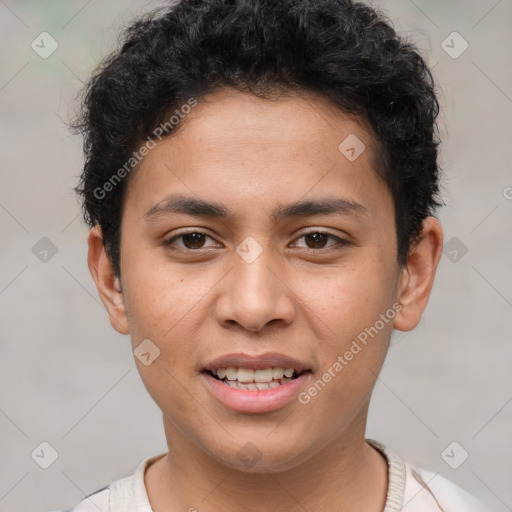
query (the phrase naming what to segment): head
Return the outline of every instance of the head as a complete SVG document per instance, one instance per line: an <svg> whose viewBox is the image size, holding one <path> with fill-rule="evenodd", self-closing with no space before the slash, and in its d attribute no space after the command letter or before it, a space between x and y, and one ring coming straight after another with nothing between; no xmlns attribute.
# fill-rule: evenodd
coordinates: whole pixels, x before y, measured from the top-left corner
<svg viewBox="0 0 512 512"><path fill-rule="evenodd" d="M438 109L432 77L417 49L397 35L387 20L370 7L346 0L185 0L148 15L127 29L119 49L106 59L89 82L76 128L84 134L85 165L77 192L84 198L84 219L90 226L88 263L115 330L130 335L136 353L139 346L150 356L136 360L145 386L164 414L168 436L181 434L190 447L222 463L243 467L238 451L249 442L261 449L262 459L252 470L288 469L312 456L341 435L352 438L362 436L371 392L386 354L392 329L411 330L417 325L428 300L442 246L442 229L433 215L439 204L436 123ZM301 386L286 404L257 411L216 399L209 386L216 371L230 364L223 356L260 356L259 367L273 366L276 353L294 359L288 364L302 367Z"/></svg>

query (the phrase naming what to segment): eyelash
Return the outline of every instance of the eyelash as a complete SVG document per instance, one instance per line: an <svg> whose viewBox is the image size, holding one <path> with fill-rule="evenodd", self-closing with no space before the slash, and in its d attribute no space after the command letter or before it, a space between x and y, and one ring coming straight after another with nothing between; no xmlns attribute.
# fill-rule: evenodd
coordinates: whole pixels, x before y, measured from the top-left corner
<svg viewBox="0 0 512 512"><path fill-rule="evenodd" d="M328 232L317 230L312 230L312 231L304 233L297 238L298 240L306 236L315 234L326 235L330 238L336 240L337 244L333 244L324 248L314 249L316 248L301 247L307 251L318 252L333 250L331 248L337 245L341 246L341 248L350 244L347 240L343 239ZM204 232L196 230L194 230L175 235L169 239L163 241L163 245L170 250L189 252L199 252L205 249L201 248L197 249L179 248L173 247L174 241L179 239L186 235L193 234L200 234L213 239L210 235Z"/></svg>

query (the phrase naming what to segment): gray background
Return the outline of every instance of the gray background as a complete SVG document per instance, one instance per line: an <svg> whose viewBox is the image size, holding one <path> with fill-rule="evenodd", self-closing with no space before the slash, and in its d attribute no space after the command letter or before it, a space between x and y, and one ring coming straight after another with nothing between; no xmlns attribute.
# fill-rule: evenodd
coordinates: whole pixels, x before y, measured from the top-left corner
<svg viewBox="0 0 512 512"><path fill-rule="evenodd" d="M82 224L73 190L82 165L81 140L67 132L64 122L68 119L74 95L102 57L114 47L119 29L138 13L161 3L136 0L48 1L0 0L0 141L0 218L2 249L0 253L0 510L17 512L69 508L86 494L130 473L143 458L167 450L159 411L146 393L135 368L128 338L117 334L110 325L86 265L86 227ZM443 197L447 205L440 214L447 242L454 237L443 256L431 300L420 326L411 333L394 335L388 358L375 390L367 435L383 442L411 462L434 470L488 501L492 510L512 510L512 373L510 369L512 320L511 225L512 201L511 147L512 81L511 0L448 1L394 0L375 3L386 11L400 31L408 34L423 48L441 89L442 166L445 172ZM49 58L43 60L30 46L43 30L49 32L60 46ZM60 455L45 471L30 456L43 440L49 442ZM454 59L440 45L455 30L470 44L467 50ZM45 236L58 250L41 262L32 249ZM455 470L440 455L453 440L460 444L448 452L451 465L460 463L466 450L470 457ZM454 53L462 48L460 39L447 39Z"/></svg>

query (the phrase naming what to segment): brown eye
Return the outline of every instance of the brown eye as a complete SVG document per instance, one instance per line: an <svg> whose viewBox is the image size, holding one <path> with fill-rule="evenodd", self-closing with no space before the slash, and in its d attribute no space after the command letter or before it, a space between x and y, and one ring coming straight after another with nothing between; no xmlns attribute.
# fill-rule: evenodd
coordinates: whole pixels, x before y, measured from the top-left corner
<svg viewBox="0 0 512 512"><path fill-rule="evenodd" d="M191 250L196 250L204 248L205 238L212 238L205 233L199 232L194 231L194 232L183 233L179 235L173 237L168 240L164 241L164 246L177 246L176 249ZM174 242L180 239L182 240L182 245L176 244Z"/></svg>
<svg viewBox="0 0 512 512"><path fill-rule="evenodd" d="M307 244L309 248L323 248L327 242L329 238L332 238L330 236L324 233L310 233L312 234L305 235L305 240L307 240L311 241L311 244Z"/></svg>
<svg viewBox="0 0 512 512"><path fill-rule="evenodd" d="M182 235L183 243L187 248L194 249L201 248L204 243L205 235L201 233L194 232L188 234Z"/></svg>
<svg viewBox="0 0 512 512"><path fill-rule="evenodd" d="M328 248L334 245L347 245L348 242L338 237L326 232L314 231L302 235L298 240L303 239L305 240L306 244L305 248L315 250ZM330 238L336 242L329 245L326 245Z"/></svg>

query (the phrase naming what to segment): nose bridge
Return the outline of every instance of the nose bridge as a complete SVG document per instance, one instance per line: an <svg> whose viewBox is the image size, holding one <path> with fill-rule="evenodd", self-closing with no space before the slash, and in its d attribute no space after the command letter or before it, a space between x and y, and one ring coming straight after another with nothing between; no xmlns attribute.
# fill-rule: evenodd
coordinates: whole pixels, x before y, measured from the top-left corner
<svg viewBox="0 0 512 512"><path fill-rule="evenodd" d="M270 246L269 240L263 240L260 236L259 241L251 236L249 236L241 242L236 249L239 260L234 271L238 282L237 288L246 287L246 290L241 290L245 296L265 294L272 294L274 291L273 275L269 268L276 265L276 258L271 257L273 252Z"/></svg>
<svg viewBox="0 0 512 512"><path fill-rule="evenodd" d="M234 267L227 277L221 295L218 300L216 313L220 322L234 321L249 330L259 330L272 320L281 319L288 323L292 320L294 308L289 296L286 285L279 279L279 258L275 257L268 238L261 237L257 240L249 235L237 247L234 256Z"/></svg>

